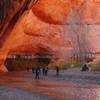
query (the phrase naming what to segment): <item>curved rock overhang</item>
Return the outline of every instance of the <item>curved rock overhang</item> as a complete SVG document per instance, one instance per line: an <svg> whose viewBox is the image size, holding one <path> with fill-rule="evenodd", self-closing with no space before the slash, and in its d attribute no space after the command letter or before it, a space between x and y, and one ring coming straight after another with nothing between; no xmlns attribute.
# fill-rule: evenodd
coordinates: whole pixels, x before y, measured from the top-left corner
<svg viewBox="0 0 100 100"><path fill-rule="evenodd" d="M28 68L30 69L34 67L39 67L37 66L41 67L48 66L48 65L52 59L54 54L54 50L53 52L52 49L49 47L44 46L40 44L39 43L37 47L34 47L30 46L32 47L27 46L29 47L26 46L23 50L23 46L18 47L11 50L9 52L7 55L6 59L4 63L4 64L8 70L9 71L22 70L26 70Z"/></svg>

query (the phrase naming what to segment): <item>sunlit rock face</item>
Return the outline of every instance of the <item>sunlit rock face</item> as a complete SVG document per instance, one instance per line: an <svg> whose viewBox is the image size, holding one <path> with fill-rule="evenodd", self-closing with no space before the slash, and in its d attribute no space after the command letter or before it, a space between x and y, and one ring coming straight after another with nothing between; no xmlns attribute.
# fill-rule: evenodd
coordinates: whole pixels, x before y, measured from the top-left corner
<svg viewBox="0 0 100 100"><path fill-rule="evenodd" d="M50 0L52 1L44 0L39 0L35 6L33 6L32 10L37 17L41 20L48 23L53 24L66 24L67 20L67 16L69 12L70 8L70 2L67 0Z"/></svg>
<svg viewBox="0 0 100 100"><path fill-rule="evenodd" d="M78 46L77 45L76 33L77 33L81 36L80 40L82 40L81 46L83 47L83 42L89 46L89 49L91 49L99 51L100 49L99 41L100 41L99 33L100 31L100 27L98 23L100 23L100 15L99 10L100 6L98 2L95 2L95 0L38 0L34 5L31 1L31 9L25 10L18 20L13 29L6 37L5 41L1 41L3 42L3 46L0 48L1 54L4 54L6 60L7 55L10 53L12 54L14 52L19 53L19 54L24 52L25 53L31 52L33 53L34 51L34 56L38 51L38 53L42 50L45 52L43 48L45 48L47 51L47 48L51 48L50 49L49 53L54 56L62 57L63 54L65 56L67 52L69 49L74 50L74 47L72 48L74 45L77 51ZM42 49L37 49L38 48L41 43ZM80 25L80 24L84 24L85 25ZM85 40L83 37L85 37L86 36ZM44 55L43 53L42 57ZM85 42L83 41L86 40ZM97 42L98 40L98 44Z"/></svg>
<svg viewBox="0 0 100 100"><path fill-rule="evenodd" d="M35 45L40 43L45 45L50 46L53 48L51 49L55 49L61 46L61 47L65 46L66 47L70 47L70 42L65 39L63 33L63 26L57 25L51 25L48 23L46 23L42 21L37 18L32 11L33 10L30 10L24 14L20 19L15 26L13 30L9 36L4 44L3 48L1 49L6 50L17 48L16 47L24 44L25 45L31 45L35 46Z"/></svg>
<svg viewBox="0 0 100 100"><path fill-rule="evenodd" d="M5 59L8 55L10 51L11 55L13 52L13 51L20 54L24 53L28 54L29 53L33 53L35 55L41 55L39 56L43 57L45 56L45 52L48 51L46 55L46 56L55 57L53 56L57 55L59 48L63 48L63 46L66 50L71 47L71 44L69 39L66 38L68 37L64 37L64 27L63 25L59 25L60 22L62 24L65 23L64 20L65 19L67 18L67 12L66 13L65 8L67 11L67 6L68 5L63 4L67 2L62 1L57 3L59 4L61 3L61 7L59 7L60 5L56 5L54 9L54 4L56 4L56 0L52 0L52 3L49 0L48 3L50 3L50 8L48 4L47 7L48 5L48 9L47 9L46 10L45 5L47 2L47 0L43 1L44 0L39 0L39 2L37 2L36 7L35 9L35 6L32 7L32 9L26 11L18 21L15 26L13 30L7 38L3 45L3 47L1 49L6 56ZM44 13L44 15L42 16L40 14L38 17L39 9L37 7L40 7L42 9L41 12L42 13ZM51 12L55 9L56 9L56 12L54 13ZM48 16L48 13L49 13L49 17L50 15L51 16L51 20ZM59 15L56 14L59 13L59 10L61 10ZM50 12L47 10L50 9L52 9ZM51 4L52 5L53 4L53 10ZM43 16L46 18L43 19ZM35 10L37 8L36 12ZM47 19L46 21L44 20ZM49 47L49 52L48 50ZM64 5L64 7L62 6ZM50 59L52 59L51 57ZM44 48L46 49L43 49ZM6 60L7 62L7 59Z"/></svg>

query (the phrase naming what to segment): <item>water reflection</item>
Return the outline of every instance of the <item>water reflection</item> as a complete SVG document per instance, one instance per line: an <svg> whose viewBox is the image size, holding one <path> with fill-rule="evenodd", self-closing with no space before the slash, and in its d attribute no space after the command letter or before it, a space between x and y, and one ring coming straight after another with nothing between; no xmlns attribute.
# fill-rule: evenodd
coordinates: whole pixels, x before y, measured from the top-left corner
<svg viewBox="0 0 100 100"><path fill-rule="evenodd" d="M19 72L17 73L10 73L3 75L0 76L0 85L5 85L11 87L15 87L29 91L32 91L40 94L49 96L55 98L55 100L100 100L100 86L95 84L82 84L66 81L58 80L60 81L50 80L42 79L42 78L39 80L35 80L30 72Z"/></svg>

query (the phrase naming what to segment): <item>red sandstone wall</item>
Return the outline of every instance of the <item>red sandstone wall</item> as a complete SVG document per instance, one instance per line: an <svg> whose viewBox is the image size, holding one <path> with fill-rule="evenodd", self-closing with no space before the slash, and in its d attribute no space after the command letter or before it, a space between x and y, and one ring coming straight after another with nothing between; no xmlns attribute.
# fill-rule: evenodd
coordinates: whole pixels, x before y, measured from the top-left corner
<svg viewBox="0 0 100 100"><path fill-rule="evenodd" d="M41 44L42 45L45 47L45 46L49 46L52 50L59 53L61 55L59 56L64 56L67 50L72 48L72 41L70 37L72 31L69 30L69 25L72 24L70 20L69 22L69 18L72 18L72 12L71 14L72 9L76 9L73 11L78 11L76 15L77 16L79 16L78 18L81 18L76 22L90 24L88 34L85 30L85 34L87 35L89 44L93 50L97 49L100 50L100 46L98 43L96 49L95 44L97 40L99 44L100 38L96 36L98 35L100 31L99 28L99 24L97 27L96 24L100 23L100 15L99 11L100 7L100 3L94 0L87 0L84 4L83 0L42 0L38 0L38 2L34 5L33 5L32 9L30 9L23 13L22 17L20 17L20 18L13 29L10 33L3 45L3 46L1 49L6 56L10 50L14 50L17 52L22 52L20 51L24 48L25 51L30 51L28 48L32 49L36 47ZM76 18L74 21L77 20L77 17ZM93 31L93 27L95 27L94 29ZM94 43L91 42L94 41Z"/></svg>

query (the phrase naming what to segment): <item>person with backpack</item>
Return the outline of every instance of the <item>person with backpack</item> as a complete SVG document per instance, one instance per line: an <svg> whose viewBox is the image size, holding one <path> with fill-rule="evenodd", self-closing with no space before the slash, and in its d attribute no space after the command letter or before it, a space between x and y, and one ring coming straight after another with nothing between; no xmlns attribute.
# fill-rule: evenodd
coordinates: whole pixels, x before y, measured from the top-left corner
<svg viewBox="0 0 100 100"><path fill-rule="evenodd" d="M58 66L56 66L56 75L59 76L59 72L60 70Z"/></svg>
<svg viewBox="0 0 100 100"><path fill-rule="evenodd" d="M40 79L40 74L41 70L40 72L40 67L36 67L38 68L35 68L35 79Z"/></svg>

